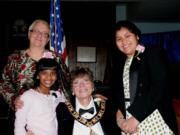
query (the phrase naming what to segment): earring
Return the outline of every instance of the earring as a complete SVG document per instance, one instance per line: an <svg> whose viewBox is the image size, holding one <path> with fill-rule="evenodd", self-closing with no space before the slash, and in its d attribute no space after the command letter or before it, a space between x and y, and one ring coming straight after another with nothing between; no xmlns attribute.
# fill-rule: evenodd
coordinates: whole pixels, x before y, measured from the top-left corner
<svg viewBox="0 0 180 135"><path fill-rule="evenodd" d="M92 92L94 92L94 88L92 88Z"/></svg>
<svg viewBox="0 0 180 135"><path fill-rule="evenodd" d="M73 97L74 96L74 92L72 92Z"/></svg>

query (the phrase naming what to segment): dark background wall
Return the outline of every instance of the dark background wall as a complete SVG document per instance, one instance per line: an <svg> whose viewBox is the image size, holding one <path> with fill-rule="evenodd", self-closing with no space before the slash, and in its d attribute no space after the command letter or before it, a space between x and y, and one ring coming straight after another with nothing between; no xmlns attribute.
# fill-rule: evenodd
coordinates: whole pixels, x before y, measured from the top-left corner
<svg viewBox="0 0 180 135"><path fill-rule="evenodd" d="M69 66L70 70L78 65L83 66L89 67L93 72L96 80L104 81L105 72L106 68L106 64L108 60L112 54L113 39L112 34L112 27L114 26L116 19L116 2L81 2L69 2L65 0L61 2L61 6L62 16L66 38L69 58ZM0 42L0 72L1 72L7 60L8 55L16 49L24 49L28 47L27 33L27 29L29 25L33 20L41 18L49 21L50 11L50 1L20 1L22 0L17 1L7 0L9 1L2 0L4 1L0 1ZM128 5L128 15L130 20L139 21L150 21L152 18L159 21L164 21L168 20L168 16L164 17L155 17L156 12L152 17L149 18L149 13L151 13L152 9L146 12L147 8L138 8L140 3L136 2ZM75 60L77 55L76 48L80 46L96 47L96 51L97 59L95 63L79 63ZM180 63L171 63L172 81L172 91L174 98L180 98L179 73ZM0 97L0 117L2 118L0 123L0 134L2 134L2 130L7 128L5 127L8 125L4 124L7 118L8 110L7 105L2 101L2 97ZM108 84L108 76L106 73L106 79ZM143 16L145 16L145 20L142 19ZM176 19L171 16L172 20ZM137 7L132 7L133 4ZM137 13L134 16L133 13ZM108 73L111 73L110 69ZM1 121L4 119L5 121Z"/></svg>
<svg viewBox="0 0 180 135"><path fill-rule="evenodd" d="M0 62L1 60L0 68L2 69L7 59L7 55L8 55L14 51L16 49L23 49L27 47L28 46L27 41L26 32L27 34L27 28L23 31L19 29L16 34L15 32L14 34L14 27L17 26L15 23L17 20L23 20L25 25L28 26L34 19L41 18L48 20L49 20L49 2L43 2L45 3L39 2L14 2L10 1L12 2L0 2L0 15L1 19L0 24L0 42L1 40L0 49ZM21 28L23 27L18 27Z"/></svg>
<svg viewBox="0 0 180 135"><path fill-rule="evenodd" d="M93 72L96 80L104 81L104 75L108 81L108 75L105 75L106 65L109 57L112 57L108 54L112 55L112 48L113 44L112 29L115 23L116 19L116 4L118 3L112 2L81 2L83 1L75 2L63 1L61 3L61 11L66 39L69 58L69 66L70 70L76 66L85 66L90 68ZM24 49L28 47L27 33L27 29L30 23L34 20L40 18L44 19L49 21L50 11L50 1L20 1L0 1L0 15L1 19L0 24L0 61L0 70L1 72L7 60L8 55L16 49ZM96 62L92 63L80 63L76 61L77 51L78 46L96 47L96 56L97 54ZM179 76L179 62L175 63L171 63L172 72L173 78L172 84L173 91L175 97L180 97L179 90L178 80ZM127 8L135 9L131 6L134 4L130 4ZM21 24L23 20L23 25L19 26L15 23ZM132 19L133 20L139 20L143 21L143 19ZM138 3L133 3L138 7ZM128 12L129 13L132 17L132 12ZM167 18L163 18L164 21ZM147 18L144 19L147 21ZM24 28L22 31L22 27Z"/></svg>
<svg viewBox="0 0 180 135"><path fill-rule="evenodd" d="M115 23L116 19L116 4L118 3L112 2L82 2L84 1L75 2L62 0L61 5L61 11L65 34L66 36L67 46L69 58L69 66L70 70L78 65L82 66L86 66L90 68L93 72L96 80L104 81L106 63L109 56L107 55L112 54L112 48L113 44L112 29ZM44 19L49 21L50 11L50 1L29 1L31 0L25 1L20 0L16 1L9 0L11 1L0 1L0 15L1 19L0 24L0 62L0 70L1 72L7 60L8 55L16 49L24 49L28 47L27 35L27 29L30 23L34 20L40 18ZM97 59L95 63L78 63L76 60L77 53L76 48L80 46L96 47L96 51ZM140 2L134 2L136 3L127 4L128 8L128 18L137 21L143 21L143 16L147 15L144 20L145 21L153 20L157 20L149 16L148 3L144 3L146 9L141 18L137 15L133 16L131 11L137 7L137 13L142 9ZM171 64L172 72L174 81L171 82L173 83L172 87L175 92L174 96L180 97L179 92L179 87L178 83L179 77L179 62ZM158 17L165 21L169 19L164 17ZM21 24L23 20L23 24L19 26L15 23ZM171 19L175 21L175 18ZM22 31L22 26L24 28Z"/></svg>
<svg viewBox="0 0 180 135"><path fill-rule="evenodd" d="M90 68L94 72L95 79L103 81L106 64L107 55L108 51L111 46L111 33L112 27L115 22L115 7L114 3L92 2L62 2L61 4L62 18L64 26L63 25L66 38L69 58L69 66L70 70L77 65L85 66ZM27 2L19 1L0 1L0 19L1 17L0 26L0 62L0 73L7 61L8 55L16 49L24 49L28 47L27 32L28 27L33 20L41 18L49 21L50 13L50 1L31 1ZM92 47L96 47L97 60L93 63L77 63L76 58L77 54L76 50L77 46ZM6 133L8 111L9 111L7 104L4 102L2 97L0 95L0 134L5 135Z"/></svg>
<svg viewBox="0 0 180 135"><path fill-rule="evenodd" d="M91 2L61 2L61 15L62 15L64 31L66 36L67 45L69 57L69 68L71 69L77 65L86 66L90 67L94 71L95 79L99 80L103 80L106 63L107 48L111 45L111 31L113 26L115 22L115 3ZM38 1L40 2L34 1L25 2L19 1L14 2L0 2L0 17L4 19L0 23L0 35L1 33L0 39L1 41L0 50L2 53L0 55L0 60L1 62L0 69L2 69L7 60L7 56L11 53L16 49L24 49L28 47L27 34L27 29L30 23L34 20L40 18L44 19L49 21L50 11L50 1ZM76 63L76 46L91 46L96 47L97 57L97 61L94 63ZM18 31L13 27L17 27L16 23L23 23L20 21L24 21L23 26L19 26ZM23 31L22 27L25 27Z"/></svg>

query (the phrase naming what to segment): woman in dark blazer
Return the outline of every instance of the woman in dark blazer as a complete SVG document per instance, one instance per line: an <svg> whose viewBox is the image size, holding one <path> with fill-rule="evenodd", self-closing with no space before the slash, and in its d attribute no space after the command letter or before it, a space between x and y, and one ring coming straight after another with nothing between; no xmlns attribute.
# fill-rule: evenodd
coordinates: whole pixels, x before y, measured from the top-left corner
<svg viewBox="0 0 180 135"><path fill-rule="evenodd" d="M115 30L115 37L116 45L119 51L120 51L118 55L120 55L115 57L112 79L112 91L115 102L117 106L122 112L123 116L117 117L118 124L121 129L123 134L137 133L139 124L145 120L151 114L157 109L169 128L174 132L174 134L178 135L175 115L172 104L171 97L169 93L170 89L168 79L170 79L168 75L167 61L166 60L165 53L159 48L145 47L139 44L140 35L141 33L139 29L131 22L125 20L117 22ZM164 130L163 133L167 133ZM146 135L146 133L142 134ZM158 125L155 126L158 127Z"/></svg>
<svg viewBox="0 0 180 135"><path fill-rule="evenodd" d="M60 103L57 108L56 110L57 114L58 126L58 134L61 135L120 135L121 133L119 128L116 123L116 114L115 109L112 104L110 98L108 101L100 100L99 98L95 99L93 98L92 94L94 87L93 77L93 73L87 68L82 68L78 67L72 71L71 74L71 83L72 95L73 95L70 101L66 101L65 103ZM80 112L81 108L86 109L90 109L89 112Z"/></svg>

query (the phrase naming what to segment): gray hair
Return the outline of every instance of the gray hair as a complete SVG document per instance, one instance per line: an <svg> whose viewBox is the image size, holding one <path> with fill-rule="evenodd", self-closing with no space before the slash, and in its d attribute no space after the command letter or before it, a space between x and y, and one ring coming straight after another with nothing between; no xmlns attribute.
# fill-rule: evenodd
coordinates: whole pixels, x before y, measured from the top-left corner
<svg viewBox="0 0 180 135"><path fill-rule="evenodd" d="M30 31L31 30L35 27L36 24L41 23L47 26L47 27L50 31L50 26L48 22L44 20L40 19L36 19L38 20L32 21L34 22L30 25L28 30Z"/></svg>

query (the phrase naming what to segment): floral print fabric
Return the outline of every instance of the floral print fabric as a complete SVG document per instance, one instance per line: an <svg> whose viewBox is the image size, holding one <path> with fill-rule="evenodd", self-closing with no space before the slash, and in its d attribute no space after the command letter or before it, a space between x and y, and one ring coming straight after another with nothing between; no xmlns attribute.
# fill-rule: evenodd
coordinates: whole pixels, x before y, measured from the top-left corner
<svg viewBox="0 0 180 135"><path fill-rule="evenodd" d="M9 104L12 109L14 105L13 104L15 98L19 95L20 95L26 90L30 89L33 85L33 76L35 72L36 67L35 66L36 61L29 57L25 50L19 50L21 51L16 51L8 57L8 61L5 67L4 68L2 75L2 79L0 82L0 95L1 93L8 104ZM61 76L60 74L61 80L60 89L65 91L64 92L65 96L67 96L68 95L65 90L69 89L69 80L70 82L69 72L66 66L62 61L61 55L56 55L53 51L52 53L53 55L57 60L60 65ZM46 53L49 52L51 51L46 51Z"/></svg>

